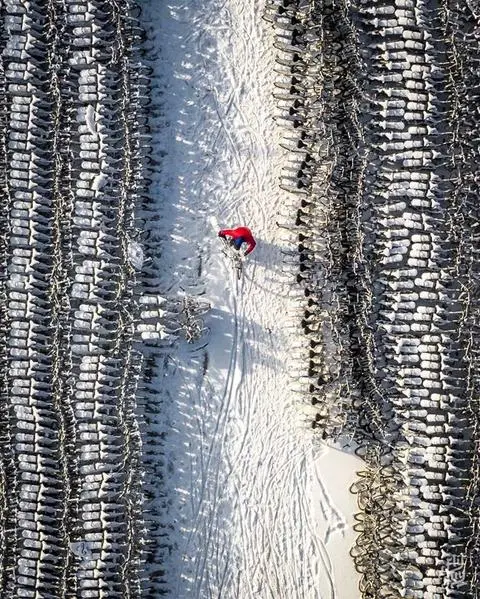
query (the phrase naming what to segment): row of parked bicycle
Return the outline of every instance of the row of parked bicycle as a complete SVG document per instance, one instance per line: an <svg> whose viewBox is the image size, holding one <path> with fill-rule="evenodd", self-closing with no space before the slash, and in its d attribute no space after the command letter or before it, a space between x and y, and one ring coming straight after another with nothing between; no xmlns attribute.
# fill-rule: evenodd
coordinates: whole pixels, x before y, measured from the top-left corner
<svg viewBox="0 0 480 599"><path fill-rule="evenodd" d="M142 529L140 486L140 447L136 403L137 387L141 377L142 357L136 346L135 323L139 309L136 270L131 258L131 242L138 234L134 210L146 192L144 177L148 139L145 111L149 96L139 51L142 35L137 21L138 11L131 0L74 0L46 3L11 1L1 9L2 65L0 72L0 135L2 139L0 165L3 182L1 202L0 289L2 304L0 347L0 371L5 385L0 408L1 436L0 533L0 592L8 597L139 596Z"/></svg>
<svg viewBox="0 0 480 599"><path fill-rule="evenodd" d="M410 1L359 6L354 13L347 3L271 0L265 16L278 30L278 84L275 92L286 129L286 146L292 154L281 185L297 199L297 280L305 295L303 317L299 319L310 353L304 368L304 396L318 409L314 424L326 438L353 439L364 458L370 448L381 447L380 457L361 473L359 536L353 552L365 598L406 595L414 597L440 596L467 597L476 584L477 567L463 549L475 541L478 517L473 506L479 490L475 452L478 424L473 401L478 341L475 251L479 212L473 201L479 186L473 174L473 154L478 151L478 118L468 110L478 84L478 45L474 14L440 4L436 9ZM450 569L453 558L461 561L464 579ZM343 364L328 363L328 352L337 356ZM384 479L386 467L394 478L393 486Z"/></svg>

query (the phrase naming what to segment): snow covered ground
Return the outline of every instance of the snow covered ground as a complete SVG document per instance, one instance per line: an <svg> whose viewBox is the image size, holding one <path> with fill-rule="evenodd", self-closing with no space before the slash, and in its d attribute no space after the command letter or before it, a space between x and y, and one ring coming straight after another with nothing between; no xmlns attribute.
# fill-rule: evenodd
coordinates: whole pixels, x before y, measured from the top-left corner
<svg viewBox="0 0 480 599"><path fill-rule="evenodd" d="M273 31L262 18L262 0L152 0L140 2L150 43L149 55L155 70L153 85L155 122L154 157L158 163L151 192L160 213L162 284L171 293L182 293L182 288L204 294L213 305L207 322L211 330L206 348L192 349L185 347L171 358L175 366L163 381L172 398L161 417L167 430L164 449L172 472L166 484L169 501L165 516L171 525L171 551L164 566L171 598L300 599L326 598L353 599L358 597L358 578L348 553L355 537L351 529L356 499L347 491L362 463L356 458L325 446L311 433L297 396L290 391L290 375L296 348L302 341L301 330L294 327L295 297L290 291L292 284L282 265L282 249L289 249L283 231L275 222L290 200L277 184L286 155L279 145L282 133L275 123ZM217 228L240 224L251 226L259 244L246 265L243 280L237 281L216 237Z"/></svg>

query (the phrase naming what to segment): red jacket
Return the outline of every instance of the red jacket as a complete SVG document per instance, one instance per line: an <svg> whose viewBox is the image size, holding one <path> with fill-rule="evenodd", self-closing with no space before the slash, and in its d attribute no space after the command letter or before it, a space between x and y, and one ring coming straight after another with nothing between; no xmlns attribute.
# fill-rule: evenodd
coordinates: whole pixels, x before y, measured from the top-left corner
<svg viewBox="0 0 480 599"><path fill-rule="evenodd" d="M234 229L225 229L219 231L219 236L229 236L236 239L241 237L247 244L247 249L244 255L246 255L252 252L256 245L256 242L252 234L252 233L248 227L238 227Z"/></svg>

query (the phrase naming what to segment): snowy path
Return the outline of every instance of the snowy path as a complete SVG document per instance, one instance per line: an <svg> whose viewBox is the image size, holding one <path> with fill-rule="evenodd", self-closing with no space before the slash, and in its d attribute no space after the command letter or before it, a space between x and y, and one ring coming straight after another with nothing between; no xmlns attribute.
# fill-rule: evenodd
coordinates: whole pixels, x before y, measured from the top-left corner
<svg viewBox="0 0 480 599"><path fill-rule="evenodd" d="M259 0L174 0L162 8L144 2L144 19L158 51L154 88L161 111L154 140L156 151L166 153L154 183L164 227L172 240L163 247L164 281L175 293L187 282L204 292L214 306L209 322L211 333L206 352L188 353L178 360L169 384L179 392L167 416L172 428L167 440L173 472L170 515L176 532L176 546L165 566L174 598L206 597L279 599L356 598L357 578L347 554L352 541L351 533L346 534L354 505L347 491L358 461L318 445L302 421L295 397L289 393L288 362L293 340L289 328L293 307L281 269L283 240L276 222L286 195L278 188L278 177L285 158L279 146L281 133L274 123L272 34L262 20ZM259 241L241 281L237 281L222 254L215 228L248 224Z"/></svg>

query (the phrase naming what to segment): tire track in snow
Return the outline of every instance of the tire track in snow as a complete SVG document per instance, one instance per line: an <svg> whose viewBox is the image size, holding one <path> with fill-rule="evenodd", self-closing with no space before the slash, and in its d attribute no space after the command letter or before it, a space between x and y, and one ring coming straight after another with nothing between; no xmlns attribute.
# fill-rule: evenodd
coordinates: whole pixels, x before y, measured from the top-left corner
<svg viewBox="0 0 480 599"><path fill-rule="evenodd" d="M226 432L225 421L227 417L234 392L235 380L237 376L237 367L239 324L237 302L237 298L232 295L231 305L233 316L233 330L232 347L228 369L224 384L221 404L222 408L214 430L205 470L201 473L204 475L204 490L206 485L206 476L212 472L212 464L214 460L220 461L214 449L216 445L220 451L224 446ZM198 517L191 536L196 535L200 532L204 540L204 551L195 572L195 590L197 599L203 598L203 581L207 580L206 588L208 589L208 561L210 548L213 544L216 521L216 502L219 496L219 480L222 473L218 467L213 473L213 487L208 490L212 492L214 500L210 510L208 521L203 523L203 531L199 531L198 526L199 519ZM239 283L231 268L230 273L231 284ZM205 499L204 491L200 497L199 510ZM217 551L221 544L217 542L216 547Z"/></svg>
<svg viewBox="0 0 480 599"><path fill-rule="evenodd" d="M227 123L227 118L233 107L238 123L232 124L232 128L242 128L249 133L248 150L241 153L245 161L239 163L240 171L238 175L240 181L246 170L253 175L256 183L255 190L259 195L262 190L262 178L256 165L256 161L252 158L260 150L260 163L264 165L268 158L264 141L265 137L268 133L262 123L254 112L247 113L243 107L240 96L243 88L243 82L251 80L252 74L260 70L257 59L258 53L250 51L255 46L252 30L256 21L254 13L250 13L253 19L245 19L245 11L242 7L238 13L244 17L240 22L233 20L232 13L228 12L228 21L230 36L227 40L225 51L219 50L224 62L228 80L231 84L230 96L226 104L226 111L222 116L217 96L217 112L234 151L235 157L239 156L234 137L230 132ZM261 225L265 226L267 219L266 212L254 193L252 197L262 215ZM233 43L234 36L240 45L240 51L233 53L227 53ZM234 207L241 209L239 201ZM238 35L243 31L247 36ZM236 59L238 54L242 59Z"/></svg>
<svg viewBox="0 0 480 599"><path fill-rule="evenodd" d="M233 304L233 328L234 332L232 344L233 367L229 371L225 384L224 398L228 398L225 408L225 413L229 413L232 399L236 394L235 391L241 383L241 373L239 373L237 366L239 352L239 347L241 347L241 330L242 319L239 313L237 300L239 282L236 277L236 274L231 272L230 277L232 283L237 289L237 294L232 294ZM212 543L217 558L214 562L215 569L218 569L219 564L224 564L223 574L219 583L214 583L206 584L206 589L210 592L209 588L214 588L220 597L228 575L228 563L218 557L219 553L219 547L224 548L222 536L216 518L212 517L209 522L208 527L207 543L206 544L207 549ZM214 491L217 498L223 493L220 487L220 478L223 473L218 467L215 473L215 482ZM225 442L226 429L224 427L221 448L223 449ZM198 585L199 592L197 596L201 597L201 590L202 584ZM216 544L213 543L215 533L217 533ZM230 551L227 544L227 553L230 554ZM203 576L198 579L203 580ZM204 556L207 557L207 551ZM212 597L217 595L211 594ZM207 560L204 563L206 566Z"/></svg>
<svg viewBox="0 0 480 599"><path fill-rule="evenodd" d="M214 450L215 445L220 452L225 444L225 437L226 433L225 420L229 412L232 399L235 395L235 390L241 383L241 373L237 367L239 353L243 354L242 350L243 326L243 310L239 310L238 305L239 289L244 281L238 279L229 262L226 267L230 281L230 290L236 290L228 294L228 305L233 315L233 336L232 340L229 367L223 385L223 389L221 417L217 420L217 425L214 430L207 461L203 475L212 474L209 480L214 480L214 485L209 490L212 494L214 499L209 512L208 520L204 521L202 529L199 528L199 516L191 532L190 538L200 533L203 539L203 553L195 571L195 585L196 597L201 598L205 589L209 589L209 577L208 562L210 547L218 556L219 548L223 547L222 540L214 538L215 534L219 530L216 515L217 500L220 495L220 480L222 473L220 467L213 471L212 464L215 459L220 463L219 457ZM214 563L218 567L220 563L224 564L222 579L224 581L227 577L227 565L223 559ZM205 501L204 491L200 497L199 508ZM219 588L223 588L223 581ZM200 516L200 508L197 515Z"/></svg>

